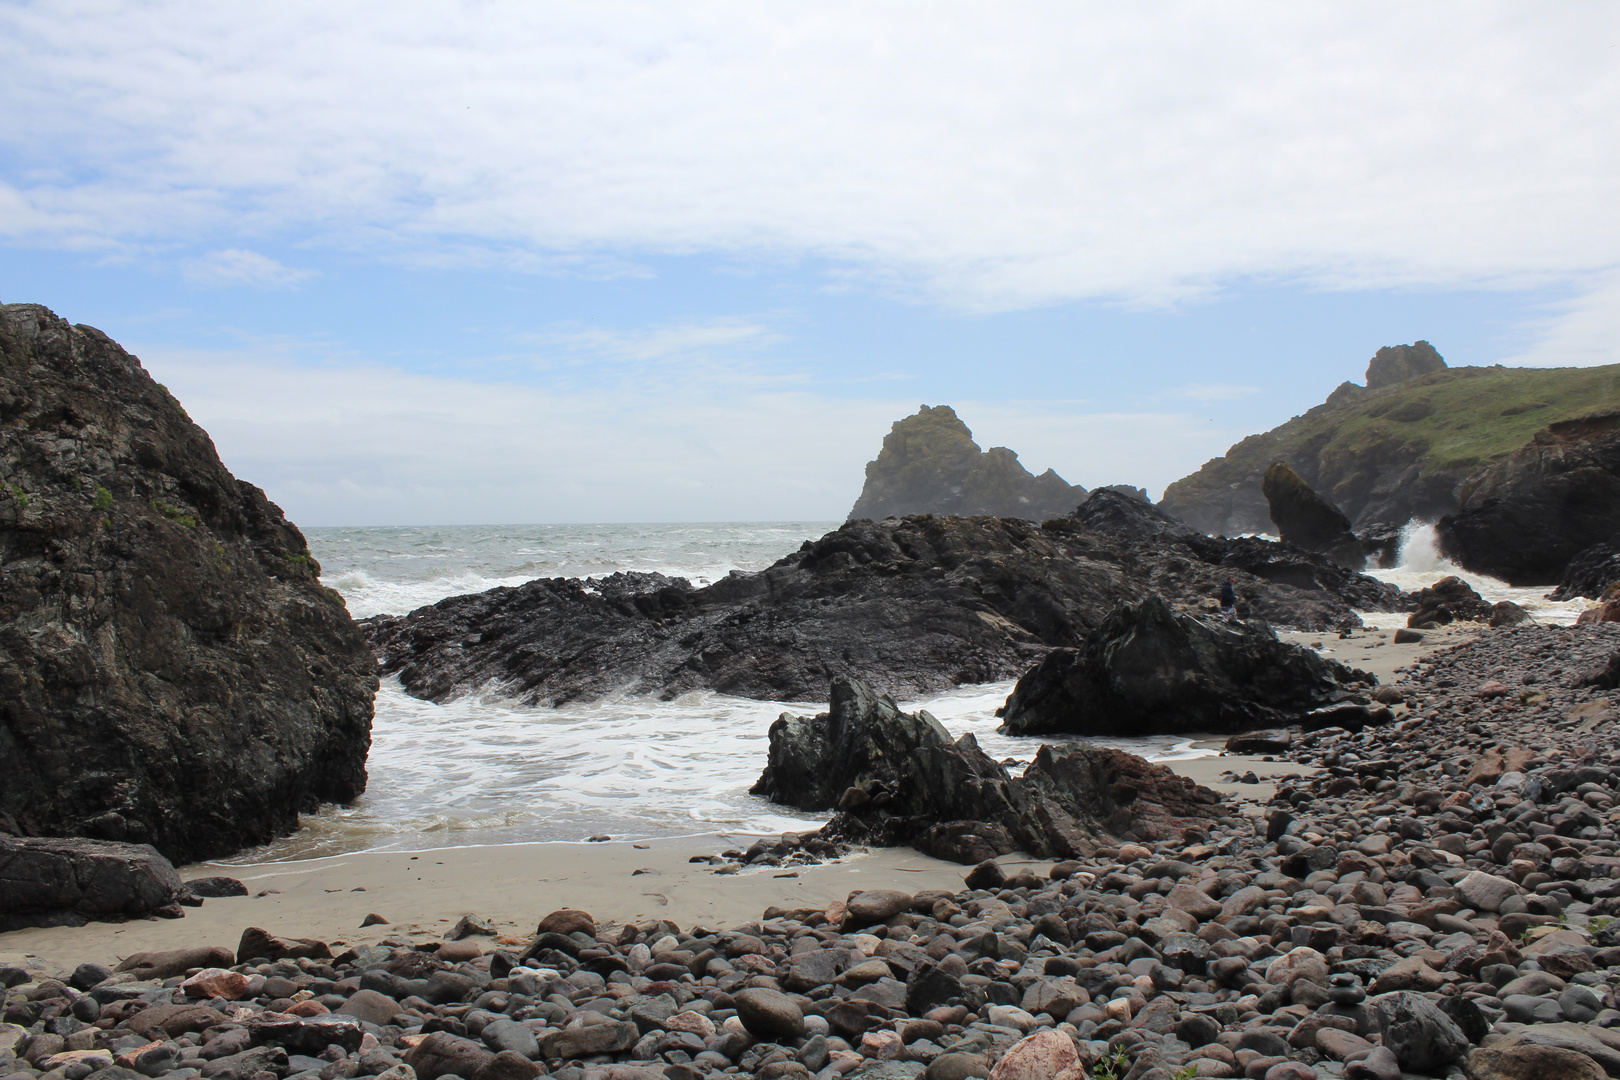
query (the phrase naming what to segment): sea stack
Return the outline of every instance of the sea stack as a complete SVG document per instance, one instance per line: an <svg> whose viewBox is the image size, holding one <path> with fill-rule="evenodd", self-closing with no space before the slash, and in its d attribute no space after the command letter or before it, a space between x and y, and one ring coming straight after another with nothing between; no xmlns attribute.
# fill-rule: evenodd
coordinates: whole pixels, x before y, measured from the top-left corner
<svg viewBox="0 0 1620 1080"><path fill-rule="evenodd" d="M292 831L300 811L355 798L364 790L377 665L337 593L323 587L302 535L260 489L236 479L222 464L208 435L129 353L94 328L71 325L40 305L0 305L0 718L0 830L23 836L73 836L151 844L175 863L226 854Z"/></svg>
<svg viewBox="0 0 1620 1080"><path fill-rule="evenodd" d="M864 488L849 515L850 521L922 514L966 516L985 515L1041 521L1071 512L1086 498L1086 489L1066 482L1050 468L1038 476L1031 475L1018 460L1018 454L1004 446L981 450L968 427L949 406L924 406L914 415L896 422L884 440L878 457L867 465Z"/></svg>

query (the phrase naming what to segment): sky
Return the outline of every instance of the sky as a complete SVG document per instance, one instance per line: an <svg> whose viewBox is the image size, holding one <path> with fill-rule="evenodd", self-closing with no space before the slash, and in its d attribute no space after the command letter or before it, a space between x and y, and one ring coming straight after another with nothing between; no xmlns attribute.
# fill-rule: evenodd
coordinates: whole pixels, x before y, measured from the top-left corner
<svg viewBox="0 0 1620 1080"><path fill-rule="evenodd" d="M1356 380L1377 347L1427 339L1456 366L1620 363L1620 6L1604 3L812 3L332 3L0 2L0 302L34 302L113 335L178 396L238 476L258 484L301 525L842 519L891 423L925 404L952 404L983 446L1008 445L1034 473L1051 466L1072 483L1163 486Z"/></svg>

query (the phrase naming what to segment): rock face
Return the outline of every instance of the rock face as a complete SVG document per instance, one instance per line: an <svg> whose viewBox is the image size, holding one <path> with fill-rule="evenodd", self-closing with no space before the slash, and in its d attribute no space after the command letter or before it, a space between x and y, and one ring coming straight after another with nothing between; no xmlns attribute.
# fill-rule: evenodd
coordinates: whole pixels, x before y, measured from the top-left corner
<svg viewBox="0 0 1620 1080"><path fill-rule="evenodd" d="M1459 488L1476 471L1531 442L1539 429L1620 405L1620 364L1599 368L1445 368L1372 390L1346 383L1320 405L1266 432L1250 436L1166 489L1161 508L1202 531L1230 536L1273 531L1261 485L1265 470L1282 459L1311 487L1340 509L1360 535L1377 526L1398 527L1413 519L1433 521L1458 511Z"/></svg>
<svg viewBox="0 0 1620 1080"><path fill-rule="evenodd" d="M1458 512L1441 519L1437 526L1442 552L1467 569L1497 577L1515 585L1550 585L1558 582L1572 558L1620 532L1620 410L1552 425L1537 433L1533 441L1468 479L1461 490Z"/></svg>
<svg viewBox="0 0 1620 1080"><path fill-rule="evenodd" d="M1020 678L1005 707L1003 731L1017 735L1056 733L1096 736L1194 732L1230 733L1293 723L1301 713L1350 697L1352 682L1373 683L1373 677L1347 668L1312 651L1279 641L1268 626L1174 612L1162 598L1153 595L1138 603L1122 605L1077 649L1056 649Z"/></svg>
<svg viewBox="0 0 1620 1080"><path fill-rule="evenodd" d="M0 307L0 703L0 831L148 842L176 862L229 853L291 831L301 810L356 797L363 789L377 667L338 595L322 586L302 536L257 487L236 480L222 465L208 436L130 355L97 330L68 324L38 305Z"/></svg>
<svg viewBox="0 0 1620 1080"><path fill-rule="evenodd" d="M0 932L28 926L79 926L92 919L140 917L157 913L179 917L178 900L185 890L172 864L149 845L66 838L17 839L0 834Z"/></svg>
<svg viewBox="0 0 1620 1080"><path fill-rule="evenodd" d="M840 809L821 835L842 840L890 845L910 844L930 855L971 863L1019 849L1044 857L1073 857L1117 838L1166 838L1214 815L1218 796L1167 770L1120 751L1080 745L1059 751L1044 746L1020 779L982 752L970 734L953 741L943 727L928 713L909 714L856 680L834 679L829 711L813 718L785 714L771 726L768 764L751 793L806 810Z"/></svg>
<svg viewBox="0 0 1620 1080"><path fill-rule="evenodd" d="M1262 480L1262 492L1267 500L1270 516L1282 541L1307 550L1325 554L1341 565L1360 570L1366 563L1361 543L1352 532L1348 518L1307 484L1282 460L1269 466Z"/></svg>
<svg viewBox="0 0 1620 1080"><path fill-rule="evenodd" d="M1583 550L1571 559L1558 586L1547 598L1559 601L1565 601L1580 597L1596 600L1601 598L1614 586L1620 583L1620 533L1606 541L1595 544Z"/></svg>
<svg viewBox="0 0 1620 1080"><path fill-rule="evenodd" d="M1429 342L1420 340L1410 345L1387 346L1380 348L1369 363L1366 373L1366 389L1377 390L1407 382L1420 376L1447 370L1447 363Z"/></svg>
<svg viewBox="0 0 1620 1080"><path fill-rule="evenodd" d="M923 407L915 415L896 422L884 440L878 457L867 465L864 489L848 516L851 521L920 514L971 516L987 515L1040 521L1069 512L1086 497L1086 489L1066 483L1051 469L1036 477L1023 468L1014 452L1002 446L983 451L950 406Z"/></svg>
<svg viewBox="0 0 1620 1080"><path fill-rule="evenodd" d="M1077 518L1052 519L1039 526L1013 519L920 517L848 523L761 572L734 575L702 589L656 575L622 574L591 581L554 579L448 599L404 617L382 616L362 623L385 665L416 696L439 701L492 684L522 701L555 703L618 691L671 697L702 688L766 700L815 700L834 675L851 674L884 693L910 697L968 683L1016 678L1051 647L1075 645L1119 603L1153 591L1184 603L1214 607L1221 580L1233 576L1241 597L1240 610L1278 625L1323 629L1356 619L1351 610L1397 610L1403 602L1396 589L1295 548L1258 539L1223 540L1195 534L1133 537L1163 526L1162 515L1130 498L1110 493L1093 497L1135 514L1118 520L1142 525L1122 532L1095 532Z"/></svg>

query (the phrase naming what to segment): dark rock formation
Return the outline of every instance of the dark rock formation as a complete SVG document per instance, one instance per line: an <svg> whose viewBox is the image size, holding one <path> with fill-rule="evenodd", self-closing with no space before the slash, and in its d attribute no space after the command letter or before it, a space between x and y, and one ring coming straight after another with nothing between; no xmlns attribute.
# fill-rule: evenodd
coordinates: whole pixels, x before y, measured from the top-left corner
<svg viewBox="0 0 1620 1080"><path fill-rule="evenodd" d="M91 919L116 919L157 914L179 918L178 900L185 891L172 864L149 845L66 838L19 839L0 834L0 932L31 926L81 926Z"/></svg>
<svg viewBox="0 0 1620 1080"><path fill-rule="evenodd" d="M149 842L175 862L228 853L293 830L299 811L353 798L363 790L377 667L336 592L323 588L302 536L257 487L236 480L222 465L208 436L133 358L98 330L66 323L38 305L0 307L0 566L0 831Z"/></svg>
<svg viewBox="0 0 1620 1080"><path fill-rule="evenodd" d="M1099 488L1068 515L1088 531L1127 540L1162 540L1187 542L1203 538L1203 534L1152 505L1146 499L1137 499L1112 488Z"/></svg>
<svg viewBox="0 0 1620 1080"><path fill-rule="evenodd" d="M1459 490L1472 474L1531 442L1540 428L1620 406L1620 364L1597 368L1445 368L1372 390L1345 383L1322 404L1266 432L1250 436L1166 489L1161 508L1204 532L1228 535L1272 532L1268 506L1261 490L1262 476L1274 461L1283 460L1311 487L1340 509L1360 534L1378 525L1400 526L1414 519L1430 522L1457 511Z"/></svg>
<svg viewBox="0 0 1620 1080"><path fill-rule="evenodd" d="M1154 591L1182 603L1214 607L1222 579L1235 578L1242 612L1278 625L1321 630L1356 620L1352 610L1395 610L1403 604L1398 590L1291 546L1255 539L1223 540L1195 534L1153 537L1166 523L1152 508L1116 493L1095 496L1097 512L1124 532L1095 532L1073 517L1035 525L1014 519L921 517L848 523L758 574L736 573L703 589L649 575L619 575L596 581L553 579L445 600L402 617L382 616L362 623L385 665L416 696L442 701L474 688L493 686L527 703L555 703L617 691L672 697L702 688L769 701L819 698L832 675L849 674L898 697L915 696L960 684L1015 678L1051 647L1075 645L1119 603ZM1130 514L1101 513L1105 504Z"/></svg>
<svg viewBox="0 0 1620 1080"><path fill-rule="evenodd" d="M1302 712L1349 697L1352 682L1374 683L1373 677L1321 657L1317 652L1281 642L1263 622L1236 622L1175 612L1161 597L1154 596L1116 608L1079 649L1055 649L1019 680L1005 707L1003 731L1019 735L1065 733L1091 737L1186 732L1230 733L1293 723Z"/></svg>
<svg viewBox="0 0 1620 1080"><path fill-rule="evenodd" d="M1447 370L1445 361L1429 342L1420 340L1410 345L1387 346L1380 348L1370 362L1366 372L1366 389L1377 390L1403 383L1424 375Z"/></svg>
<svg viewBox="0 0 1620 1080"><path fill-rule="evenodd" d="M920 514L971 516L986 515L1041 521L1068 512L1086 497L1086 489L1066 483L1052 469L1034 477L1019 463L1015 452L1000 446L983 452L950 406L923 406L917 414L896 422L883 441L878 457L867 465L864 489L848 516L851 521Z"/></svg>
<svg viewBox="0 0 1620 1080"><path fill-rule="evenodd" d="M1262 491L1267 501L1271 520L1276 524L1280 538L1306 550L1323 553L1341 565L1358 570L1364 566L1365 558L1361 543L1351 530L1349 519L1335 506L1310 487L1282 460L1270 465L1262 480Z"/></svg>
<svg viewBox="0 0 1620 1080"><path fill-rule="evenodd" d="M1441 519L1437 527L1442 551L1463 567L1519 585L1550 585L1558 582L1572 558L1620 532L1620 411L1554 424L1536 434L1535 440L1470 478L1461 490L1458 513Z"/></svg>
<svg viewBox="0 0 1620 1080"><path fill-rule="evenodd" d="M1044 746L1020 779L981 751L971 734L954 741L928 713L903 714L891 698L878 695L856 680L833 679L830 710L813 718L785 714L771 726L768 764L752 793L805 810L840 809L822 833L825 838L889 845L910 843L926 853L970 864L1018 849L1043 857L1073 857L1120 838L1167 838L1216 815L1217 795L1123 751L1081 745L1060 750Z"/></svg>
<svg viewBox="0 0 1620 1080"><path fill-rule="evenodd" d="M1593 545L1577 553L1566 566L1562 579L1547 599L1566 601L1581 597L1595 600L1601 598L1612 588L1620 583L1620 533L1608 540Z"/></svg>
<svg viewBox="0 0 1620 1080"><path fill-rule="evenodd" d="M1415 629L1427 629L1450 624L1456 621L1489 621L1493 606L1461 579L1455 576L1449 576L1413 595L1416 609L1408 618L1408 626Z"/></svg>

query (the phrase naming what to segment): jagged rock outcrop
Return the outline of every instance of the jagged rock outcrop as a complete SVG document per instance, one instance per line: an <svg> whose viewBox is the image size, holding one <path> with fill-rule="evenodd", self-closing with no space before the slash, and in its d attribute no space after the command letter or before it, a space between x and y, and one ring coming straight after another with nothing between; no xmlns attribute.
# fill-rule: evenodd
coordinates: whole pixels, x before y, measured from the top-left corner
<svg viewBox="0 0 1620 1080"><path fill-rule="evenodd" d="M1160 596L1150 596L1137 603L1120 605L1078 648L1056 649L1020 678L1005 707L1003 730L1016 736L1061 733L1088 736L1120 736L1159 733L1232 733L1293 723L1301 713L1348 698L1359 683L1370 685L1375 678L1324 658L1316 652L1280 641L1269 627L1260 622L1235 622L1174 611Z"/></svg>
<svg viewBox="0 0 1620 1080"><path fill-rule="evenodd" d="M1558 587L1547 597L1556 601L1566 601L1581 597L1596 600L1603 597L1620 582L1620 533L1608 540L1595 544L1576 554L1567 565Z"/></svg>
<svg viewBox="0 0 1620 1080"><path fill-rule="evenodd" d="M1397 589L1290 546L1253 538L1224 540L1193 533L1155 538L1094 531L1075 518L1055 518L1038 526L1017 519L928 517L850 522L759 573L735 573L703 589L650 575L620 575L597 581L550 579L442 601L402 617L380 616L361 623L385 665L413 695L439 701L489 686L527 703L556 703L621 691L669 698L699 688L772 701L819 697L831 676L849 673L883 692L906 698L967 683L1015 678L1051 647L1075 645L1119 603L1154 591L1186 604L1214 607L1222 579L1235 578L1243 612L1279 625L1321 630L1357 620L1352 610L1397 610L1405 603ZM1158 526L1158 512L1116 492L1096 497Z"/></svg>
<svg viewBox="0 0 1620 1080"><path fill-rule="evenodd" d="M1448 576L1412 595L1415 609L1408 619L1408 627L1415 629L1428 629L1461 621L1487 621L1491 618L1493 605L1481 597L1472 587L1457 576Z"/></svg>
<svg viewBox="0 0 1620 1080"><path fill-rule="evenodd" d="M1592 368L1442 368L1373 389L1345 383L1322 404L1264 433L1252 435L1167 488L1160 508L1204 532L1232 536L1273 531L1260 482L1274 461L1284 460L1306 483L1345 513L1358 535L1376 527L1398 528L1411 520L1434 521L1459 509L1459 490L1472 474L1532 441L1538 429L1620 405L1620 365Z"/></svg>
<svg viewBox="0 0 1620 1080"><path fill-rule="evenodd" d="M1360 540L1352 533L1349 520L1340 510L1309 486L1283 461L1272 463L1262 478L1262 492L1267 500L1271 519L1275 524L1281 539L1304 549L1323 553L1340 565L1359 570L1365 566L1365 557Z"/></svg>
<svg viewBox="0 0 1620 1080"><path fill-rule="evenodd" d="M1369 363L1365 378L1367 390L1378 390L1447 369L1445 361L1428 341L1419 340L1410 345L1387 346L1379 349Z"/></svg>
<svg viewBox="0 0 1620 1080"><path fill-rule="evenodd" d="M1582 551L1620 532L1620 410L1549 425L1528 444L1469 478L1460 491L1458 512L1441 519L1437 527L1442 552L1465 568L1519 585L1550 585L1558 582L1571 560Z"/></svg>
<svg viewBox="0 0 1620 1080"><path fill-rule="evenodd" d="M917 414L895 422L882 444L878 457L867 465L864 488L849 515L849 521L921 514L969 516L987 515L1040 521L1069 512L1087 496L1085 488L1068 484L1051 469L1034 477L1019 463L1016 452L1001 446L983 452L950 406L923 406Z"/></svg>
<svg viewBox="0 0 1620 1080"><path fill-rule="evenodd" d="M768 763L752 793L810 811L839 808L821 835L832 839L889 845L910 844L929 854L969 864L1020 849L1041 857L1076 857L1117 839L1167 839L1220 814L1216 794L1125 752L1081 745L1059 751L1044 746L1020 779L983 753L970 733L954 741L928 713L905 714L890 697L878 695L858 680L834 678L829 711L812 718L785 714L771 726Z"/></svg>
<svg viewBox="0 0 1620 1080"><path fill-rule="evenodd" d="M149 842L175 863L219 855L267 841L296 827L298 812L355 798L364 787L377 666L338 595L322 586L303 537L259 488L235 479L221 463L208 436L129 354L96 329L70 325L41 306L0 306L0 567L0 832Z"/></svg>
<svg viewBox="0 0 1620 1080"><path fill-rule="evenodd" d="M1121 539L1187 542L1204 539L1203 534L1152 505L1146 499L1138 499L1112 488L1098 488L1085 501L1068 515L1088 531Z"/></svg>

